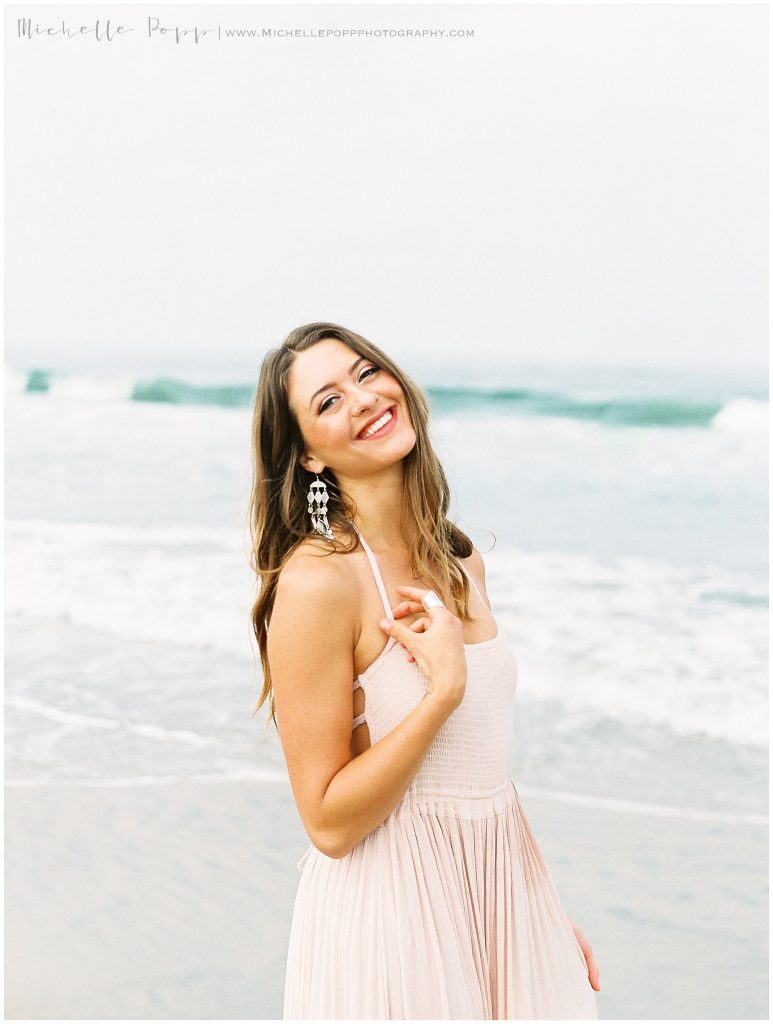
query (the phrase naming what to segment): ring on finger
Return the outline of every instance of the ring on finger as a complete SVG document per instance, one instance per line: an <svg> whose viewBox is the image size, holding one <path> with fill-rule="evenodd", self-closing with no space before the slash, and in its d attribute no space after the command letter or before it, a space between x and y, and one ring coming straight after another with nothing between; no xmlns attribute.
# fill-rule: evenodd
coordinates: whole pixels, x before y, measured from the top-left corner
<svg viewBox="0 0 773 1024"><path fill-rule="evenodd" d="M445 607L444 603L438 595L432 589L426 593L422 599L422 604L427 611L433 607Z"/></svg>

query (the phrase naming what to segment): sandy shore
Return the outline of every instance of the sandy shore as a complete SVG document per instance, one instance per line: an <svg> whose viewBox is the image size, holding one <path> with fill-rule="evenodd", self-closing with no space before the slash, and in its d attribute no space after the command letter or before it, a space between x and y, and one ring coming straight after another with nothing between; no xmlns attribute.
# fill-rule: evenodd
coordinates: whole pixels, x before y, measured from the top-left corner
<svg viewBox="0 0 773 1024"><path fill-rule="evenodd" d="M6 938L5 1016L18 1019L281 1019L285 947L298 875L295 865L308 844L286 783L187 783L133 787L50 786L6 789ZM539 797L525 785L518 792L567 909L591 941L601 970L600 1017L608 1019L768 1018L767 830L759 825L687 820L584 807Z"/></svg>

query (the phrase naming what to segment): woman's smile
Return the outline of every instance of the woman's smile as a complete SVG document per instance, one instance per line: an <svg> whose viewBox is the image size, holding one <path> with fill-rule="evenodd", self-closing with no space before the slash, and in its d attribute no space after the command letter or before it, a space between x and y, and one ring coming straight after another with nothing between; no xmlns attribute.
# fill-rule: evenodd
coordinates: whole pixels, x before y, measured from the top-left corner
<svg viewBox="0 0 773 1024"><path fill-rule="evenodd" d="M398 412L397 405L395 404L385 410L383 414L372 421L357 436L357 440L368 440L382 437L389 433L394 429L397 419ZM375 427L379 428L374 430Z"/></svg>

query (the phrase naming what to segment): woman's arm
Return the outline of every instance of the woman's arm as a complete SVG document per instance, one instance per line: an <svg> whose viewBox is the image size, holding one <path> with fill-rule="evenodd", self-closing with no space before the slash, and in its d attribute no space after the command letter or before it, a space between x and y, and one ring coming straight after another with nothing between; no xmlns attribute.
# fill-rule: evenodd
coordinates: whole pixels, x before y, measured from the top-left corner
<svg viewBox="0 0 773 1024"><path fill-rule="evenodd" d="M281 740L296 803L309 839L325 855L340 859L387 818L402 799L442 724L454 707L428 693L393 731L355 758L351 758L353 655L357 617L357 592L347 568L331 559L297 551L280 575L268 633L268 653Z"/></svg>

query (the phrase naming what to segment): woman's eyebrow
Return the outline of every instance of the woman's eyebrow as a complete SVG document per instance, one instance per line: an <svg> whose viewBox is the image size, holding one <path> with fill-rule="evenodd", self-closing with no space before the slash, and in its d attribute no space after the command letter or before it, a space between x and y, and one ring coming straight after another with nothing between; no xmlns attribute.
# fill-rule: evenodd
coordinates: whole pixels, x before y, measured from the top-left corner
<svg viewBox="0 0 773 1024"><path fill-rule="evenodd" d="M309 409L315 397L320 393L336 386L336 382L332 382L326 384L315 392L311 397L309 401ZM353 363L348 372L350 376L361 362L366 361L366 357L361 356Z"/></svg>

